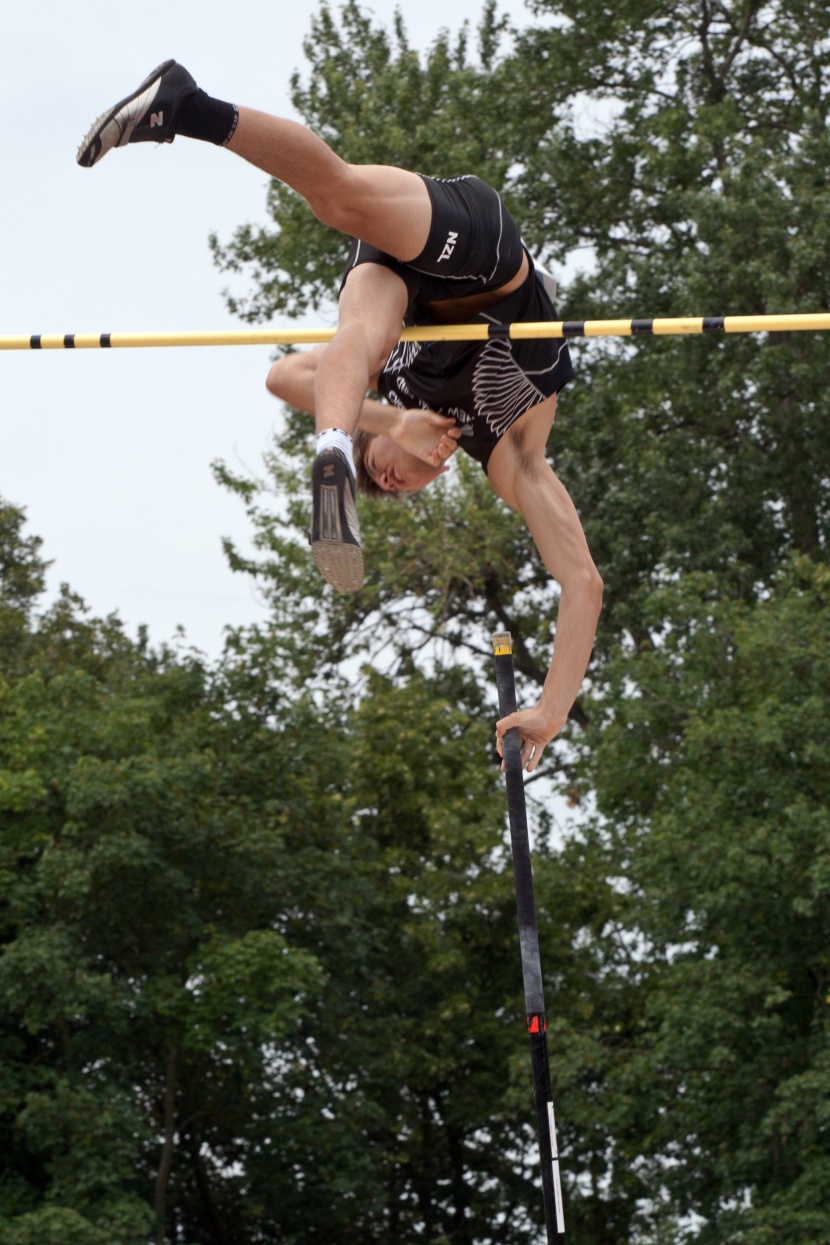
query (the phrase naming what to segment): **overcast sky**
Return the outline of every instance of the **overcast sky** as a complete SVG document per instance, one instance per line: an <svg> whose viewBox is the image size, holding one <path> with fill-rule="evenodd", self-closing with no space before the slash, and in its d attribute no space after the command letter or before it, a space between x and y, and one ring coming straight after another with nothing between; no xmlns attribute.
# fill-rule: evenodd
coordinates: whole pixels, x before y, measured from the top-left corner
<svg viewBox="0 0 830 1245"><path fill-rule="evenodd" d="M243 221L265 222L266 176L229 154L202 143L179 139L171 146L140 145L110 153L94 170L78 168L75 151L91 122L168 56L180 60L213 95L290 116L289 76L305 64L301 45L319 5L291 0L215 0L126 8L97 0L47 0L39 5L7 5L3 18L2 73L2 294L0 334L241 328L226 312L221 292L227 279L212 266L206 238L214 230L225 241ZM226 534L245 547L249 529L240 502L215 484L209 465L216 459L256 472L280 418L279 405L264 392L268 347L156 350L0 352L0 496L27 509L28 532L44 538L43 555L52 561L50 592L67 581L98 616L118 612L131 635L144 622L154 643L170 639L180 624L192 644L214 657L221 649L223 628L266 617L250 581L228 571L220 543ZM466 17L477 25L484 0L376 0L365 6L387 27L399 6L413 42L424 48L443 26L457 29ZM501 0L500 10L526 18L522 0Z"/></svg>

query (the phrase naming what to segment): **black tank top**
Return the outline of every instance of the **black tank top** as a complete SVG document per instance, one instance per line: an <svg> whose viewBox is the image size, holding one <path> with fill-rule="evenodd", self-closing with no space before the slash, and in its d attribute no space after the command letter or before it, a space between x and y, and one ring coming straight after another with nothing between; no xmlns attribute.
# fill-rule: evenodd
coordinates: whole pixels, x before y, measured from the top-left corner
<svg viewBox="0 0 830 1245"><path fill-rule="evenodd" d="M553 338L515 340L495 337L483 342L401 342L392 352L379 377L379 391L388 402L401 408L426 408L454 418L463 430L458 446L480 462L485 471L493 449L510 426L527 411L561 389L574 377L567 341ZM550 321L556 319L554 307L531 260L531 272L518 289L471 319L471 323L505 324L520 321ZM407 312L406 326L434 323L417 303Z"/></svg>

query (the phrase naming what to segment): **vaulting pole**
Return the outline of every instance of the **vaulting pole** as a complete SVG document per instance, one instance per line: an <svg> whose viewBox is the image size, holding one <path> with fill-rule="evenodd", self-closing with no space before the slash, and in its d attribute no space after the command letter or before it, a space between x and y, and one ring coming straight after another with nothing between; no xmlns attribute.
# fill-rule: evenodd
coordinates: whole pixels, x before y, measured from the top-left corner
<svg viewBox="0 0 830 1245"><path fill-rule="evenodd" d="M405 329L401 336L404 341L456 341L498 339L612 337L812 331L830 331L830 313L780 315L543 322L519 322L511 324L433 325ZM0 350L33 350L164 347L321 344L331 341L335 328L307 328L303 329L277 329L136 333L83 333L0 336Z"/></svg>
<svg viewBox="0 0 830 1245"><path fill-rule="evenodd" d="M540 1156L542 1185L548 1245L564 1245L565 1231L558 1152L547 1045L546 1020L522 767L521 748L518 729L513 728L504 735L503 748L509 818L527 1027L529 1038ZM504 717L516 711L516 699L512 652L512 640L509 632L498 632L492 637L500 716Z"/></svg>

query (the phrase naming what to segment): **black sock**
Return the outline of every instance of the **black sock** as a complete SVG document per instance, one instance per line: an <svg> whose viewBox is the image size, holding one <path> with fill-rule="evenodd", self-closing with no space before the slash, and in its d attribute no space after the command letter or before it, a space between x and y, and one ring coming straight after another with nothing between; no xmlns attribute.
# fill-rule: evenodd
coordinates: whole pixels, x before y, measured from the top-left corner
<svg viewBox="0 0 830 1245"><path fill-rule="evenodd" d="M198 139L220 145L226 145L235 132L238 120L238 109L236 105L212 98L204 90L199 89L182 99L177 111L175 122L175 134Z"/></svg>

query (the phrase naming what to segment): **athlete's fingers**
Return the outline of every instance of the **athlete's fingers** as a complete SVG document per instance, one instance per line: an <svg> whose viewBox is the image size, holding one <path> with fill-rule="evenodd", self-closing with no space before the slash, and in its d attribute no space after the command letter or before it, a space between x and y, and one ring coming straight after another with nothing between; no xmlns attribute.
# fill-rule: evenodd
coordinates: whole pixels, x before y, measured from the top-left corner
<svg viewBox="0 0 830 1245"><path fill-rule="evenodd" d="M521 738L521 767L531 774L538 765L546 744L526 738ZM502 739L497 736L496 746L499 756L502 757L501 772L505 770L503 747Z"/></svg>
<svg viewBox="0 0 830 1245"><path fill-rule="evenodd" d="M503 755L503 739L506 732L514 727L519 725L519 710L514 712L498 720L496 724L496 738L499 755Z"/></svg>
<svg viewBox="0 0 830 1245"><path fill-rule="evenodd" d="M432 426L438 430L442 431L443 435L452 437L457 439L461 434L461 428L456 422L454 418L441 415L433 412L429 413L427 417Z"/></svg>
<svg viewBox="0 0 830 1245"><path fill-rule="evenodd" d="M532 759L528 763L527 769L529 774L533 773L534 770L541 760L541 755L545 751L545 747L544 743L538 743Z"/></svg>
<svg viewBox="0 0 830 1245"><path fill-rule="evenodd" d="M539 763L546 744L538 741L523 740L522 759L527 772L531 773L535 770Z"/></svg>
<svg viewBox="0 0 830 1245"><path fill-rule="evenodd" d="M457 448L457 444L455 440L451 440L447 438L442 438L437 448L430 452L428 460L432 465L438 467L443 465L449 457L451 457Z"/></svg>
<svg viewBox="0 0 830 1245"><path fill-rule="evenodd" d="M522 768L531 774L539 764L545 748L549 740L541 726L534 711L521 710L508 715L497 722L496 729L496 745L499 756L504 757L503 743L505 734L514 727L518 728L519 733Z"/></svg>

